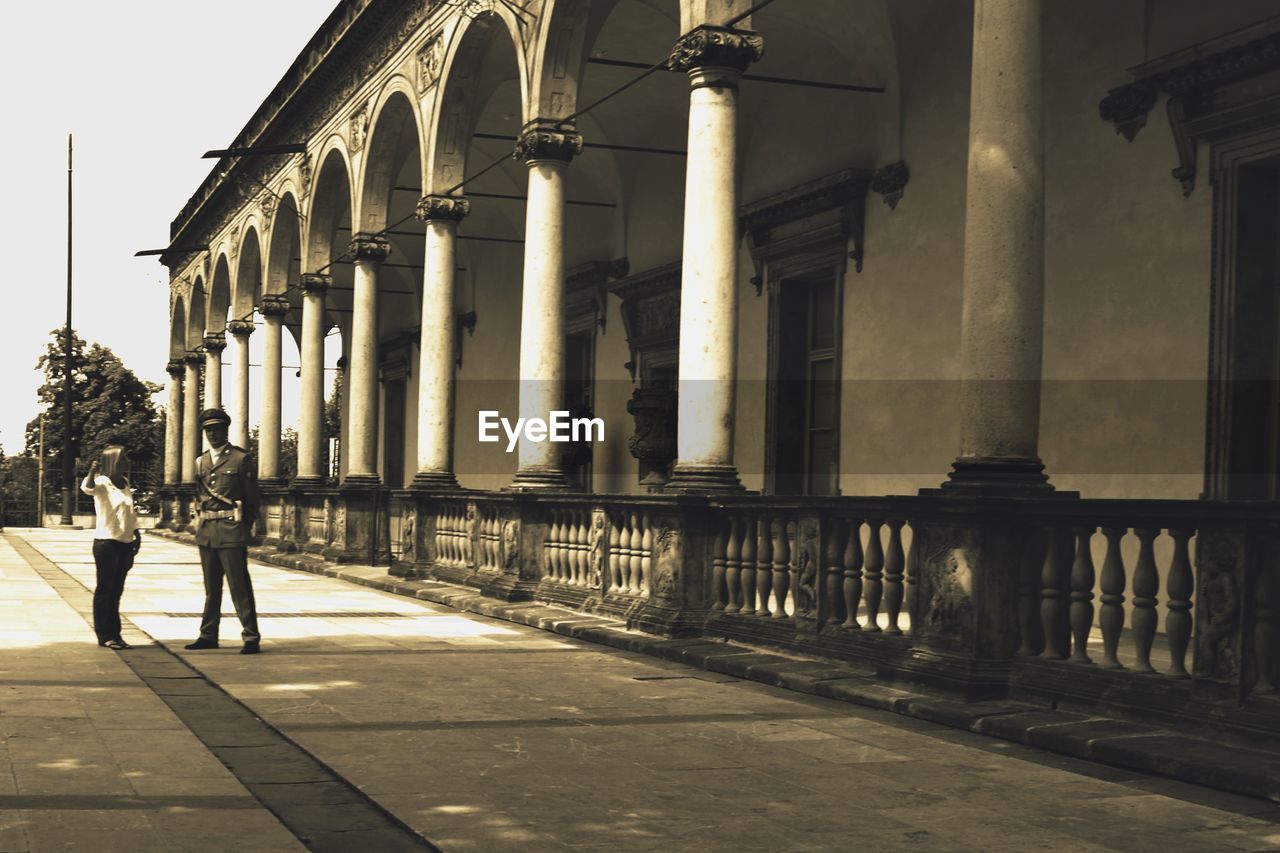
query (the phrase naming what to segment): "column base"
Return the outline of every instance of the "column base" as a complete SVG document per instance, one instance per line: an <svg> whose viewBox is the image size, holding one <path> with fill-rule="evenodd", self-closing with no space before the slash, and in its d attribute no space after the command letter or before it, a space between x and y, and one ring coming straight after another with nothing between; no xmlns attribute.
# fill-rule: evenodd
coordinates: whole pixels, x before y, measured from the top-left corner
<svg viewBox="0 0 1280 853"><path fill-rule="evenodd" d="M517 471L511 484L505 487L502 491L528 491L569 490L569 484L563 472L557 468L528 468Z"/></svg>
<svg viewBox="0 0 1280 853"><path fill-rule="evenodd" d="M456 489L460 488L455 475L450 471L431 471L427 472L419 471L414 476L410 485L411 490L424 491L446 489Z"/></svg>
<svg viewBox="0 0 1280 853"><path fill-rule="evenodd" d="M736 467L732 465L720 465L686 464L677 462L673 470L672 475L664 490L669 493L743 492L745 488L740 481Z"/></svg>
<svg viewBox="0 0 1280 853"><path fill-rule="evenodd" d="M1044 470L1044 463L1039 458L1004 457L962 457L956 459L946 482L937 489L921 489L921 494L965 495L980 496L1044 496L1055 494L1066 497L1066 493L1057 493Z"/></svg>
<svg viewBox="0 0 1280 853"><path fill-rule="evenodd" d="M312 489L326 485L326 479L320 475L299 475L289 482L291 487L296 488Z"/></svg>
<svg viewBox="0 0 1280 853"><path fill-rule="evenodd" d="M382 483L380 477L376 474L348 474L342 481L340 485L340 489L370 489L379 487Z"/></svg>

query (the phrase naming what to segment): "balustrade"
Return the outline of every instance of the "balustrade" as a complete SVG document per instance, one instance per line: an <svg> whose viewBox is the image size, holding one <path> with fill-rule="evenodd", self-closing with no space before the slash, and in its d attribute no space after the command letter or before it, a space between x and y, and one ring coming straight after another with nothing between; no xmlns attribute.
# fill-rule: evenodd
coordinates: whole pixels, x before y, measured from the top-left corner
<svg viewBox="0 0 1280 853"><path fill-rule="evenodd" d="M474 509L464 502L444 501L439 504L436 514L435 533L436 562L444 566L455 568L465 568L470 566L472 553L471 540L471 528L474 517Z"/></svg>

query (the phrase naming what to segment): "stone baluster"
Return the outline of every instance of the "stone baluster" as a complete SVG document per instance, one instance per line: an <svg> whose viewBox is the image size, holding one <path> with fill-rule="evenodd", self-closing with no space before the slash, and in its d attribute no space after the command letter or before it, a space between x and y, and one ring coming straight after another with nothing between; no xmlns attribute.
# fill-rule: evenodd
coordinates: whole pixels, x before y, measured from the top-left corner
<svg viewBox="0 0 1280 853"><path fill-rule="evenodd" d="M787 539L791 557L788 564L789 568L789 587L793 614L798 612L799 606L797 599L800 587L800 556L805 546L801 540L801 523L797 520L787 522L785 535Z"/></svg>
<svg viewBox="0 0 1280 853"><path fill-rule="evenodd" d="M890 534L885 566L885 610L887 618L886 635L899 636L902 632L898 624L903 596L903 580L905 569L905 555L901 540L901 531L904 521L891 518L888 522Z"/></svg>
<svg viewBox="0 0 1280 853"><path fill-rule="evenodd" d="M1018 617L1020 644L1017 654L1021 656L1037 656L1043 649L1044 631L1039 619L1041 575L1043 568L1047 543L1044 529L1034 528L1028 530L1022 560L1018 568Z"/></svg>
<svg viewBox="0 0 1280 853"><path fill-rule="evenodd" d="M1149 660L1157 627L1157 616L1156 609L1159 578L1154 553L1154 541L1160 530L1153 528L1135 528L1135 533L1140 542L1139 553L1134 572L1133 585L1133 612L1131 617L1137 661L1133 669L1138 672L1151 673L1155 671Z"/></svg>
<svg viewBox="0 0 1280 853"><path fill-rule="evenodd" d="M855 630L861 627L858 620L858 607L862 596L864 556L861 538L862 519L849 519L845 551L843 557L843 587L845 614L845 620L842 627Z"/></svg>
<svg viewBox="0 0 1280 853"><path fill-rule="evenodd" d="M561 559L560 549L561 533L560 510L552 508L546 553L546 559L548 564L547 575L555 582L562 582Z"/></svg>
<svg viewBox="0 0 1280 853"><path fill-rule="evenodd" d="M1192 631L1191 598L1194 587L1194 579L1188 547L1188 543L1195 530L1183 528L1172 528L1168 531L1175 543L1167 580L1168 610L1166 618L1166 631L1171 660L1168 675L1175 678L1188 678L1189 674L1186 667L1186 655Z"/></svg>
<svg viewBox="0 0 1280 853"><path fill-rule="evenodd" d="M786 602L789 589L791 554L790 541L788 537L788 521L784 518L777 518L773 526L773 589L776 605L772 613L774 619L786 618Z"/></svg>
<svg viewBox="0 0 1280 853"><path fill-rule="evenodd" d="M632 531L630 544L631 568L631 581L628 587L634 595L640 595L644 592L643 579L643 533L641 517L634 511L631 515L631 527Z"/></svg>
<svg viewBox="0 0 1280 853"><path fill-rule="evenodd" d="M640 580L641 586L640 593L645 597L649 596L651 589L652 551L653 540L652 527L648 513L642 515L643 534L641 542L640 564Z"/></svg>
<svg viewBox="0 0 1280 853"><path fill-rule="evenodd" d="M827 619L837 625L844 620L844 611L841 591L843 578L841 561L842 545L840 538L841 526L835 518L829 518L824 521L824 527L827 532L826 541L823 553L824 591L827 604Z"/></svg>
<svg viewBox="0 0 1280 853"><path fill-rule="evenodd" d="M1124 591L1126 584L1126 572L1121 551L1121 542L1128 528L1107 526L1102 529L1108 543L1101 574L1101 607L1099 619L1103 635L1104 651L1103 667L1114 669L1123 668L1118 658L1118 647L1124 624Z"/></svg>
<svg viewBox="0 0 1280 853"><path fill-rule="evenodd" d="M758 538L757 529L758 519L752 515L747 515L745 519L745 526L742 550L740 580L742 592L742 601L740 613L744 615L753 615L757 613L756 569Z"/></svg>
<svg viewBox="0 0 1280 853"><path fill-rule="evenodd" d="M864 578L865 589L866 621L863 627L863 631L874 632L881 631L878 620L883 590L882 578L885 559L881 537L882 519L868 519L869 535L867 545Z"/></svg>
<svg viewBox="0 0 1280 853"><path fill-rule="evenodd" d="M622 579L623 539L624 516L620 513L611 518L609 546L609 587L611 592L618 592L623 591Z"/></svg>
<svg viewBox="0 0 1280 853"><path fill-rule="evenodd" d="M715 529L715 535L713 547L712 574L712 611L724 611L730 600L726 585L726 557L727 539L725 531L727 524L725 520L717 518L713 522Z"/></svg>
<svg viewBox="0 0 1280 853"><path fill-rule="evenodd" d="M917 525L911 524L912 538L907 555L905 604L909 625L910 634L914 636L916 632L917 620L917 585L919 573L919 563L922 544L923 534Z"/></svg>
<svg viewBox="0 0 1280 853"><path fill-rule="evenodd" d="M573 535L574 542L573 581L574 585L585 588L587 584L587 569L586 565L588 542L588 523L584 521L582 510L574 510L575 521Z"/></svg>
<svg viewBox="0 0 1280 853"><path fill-rule="evenodd" d="M1054 527L1047 530L1048 546L1041 576L1041 621L1045 635L1045 645L1044 656L1051 659L1064 660L1070 656L1070 626L1068 612L1070 588L1071 539L1066 528Z"/></svg>
<svg viewBox="0 0 1280 853"><path fill-rule="evenodd" d="M742 609L739 602L740 588L741 556L741 526L739 516L731 515L729 519L729 530L726 554L725 577L728 594L727 604L725 608L725 613L737 613Z"/></svg>
<svg viewBox="0 0 1280 853"><path fill-rule="evenodd" d="M758 519L757 540L757 570L756 574L758 605L758 614L767 618L771 616L771 598L773 586L772 567L773 553L772 530L772 516L763 513Z"/></svg>
<svg viewBox="0 0 1280 853"><path fill-rule="evenodd" d="M1075 528L1077 547L1071 573L1071 588L1069 617L1074 642L1071 660L1077 663L1088 664L1092 662L1088 654L1087 645L1094 617L1093 593L1096 577L1090 543L1096 528L1092 526L1080 526Z"/></svg>

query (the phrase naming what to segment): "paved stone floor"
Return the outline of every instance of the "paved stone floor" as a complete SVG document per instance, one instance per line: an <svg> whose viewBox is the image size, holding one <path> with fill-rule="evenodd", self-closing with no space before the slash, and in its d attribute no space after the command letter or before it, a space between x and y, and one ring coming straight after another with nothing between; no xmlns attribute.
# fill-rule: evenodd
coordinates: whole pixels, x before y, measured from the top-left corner
<svg viewBox="0 0 1280 853"><path fill-rule="evenodd" d="M125 638L137 645L159 643L442 851L795 851L808 850L1085 851L1280 850L1280 806L1087 763L884 712L811 697L578 641L311 574L254 564L264 654L240 657L235 616L224 617L222 650L187 653L180 647L196 635L202 596L195 548L149 537L124 591ZM0 851L89 850L305 850L128 665L127 655L98 648L86 622L12 544L0 540ZM67 575L92 588L89 532L24 531L19 535Z"/></svg>

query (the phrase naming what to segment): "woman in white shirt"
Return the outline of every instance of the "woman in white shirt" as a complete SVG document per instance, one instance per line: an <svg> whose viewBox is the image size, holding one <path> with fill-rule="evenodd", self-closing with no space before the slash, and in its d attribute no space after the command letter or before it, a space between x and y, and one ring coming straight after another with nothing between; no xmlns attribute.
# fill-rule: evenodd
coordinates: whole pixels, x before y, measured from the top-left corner
<svg viewBox="0 0 1280 853"><path fill-rule="evenodd" d="M134 508L133 493L127 477L128 459L122 446L113 443L103 451L99 474L99 462L95 460L81 485L81 491L94 497L96 520L93 549L97 578L93 601L94 627L99 645L118 650L131 648L122 638L119 604L127 574L140 547L141 535Z"/></svg>

